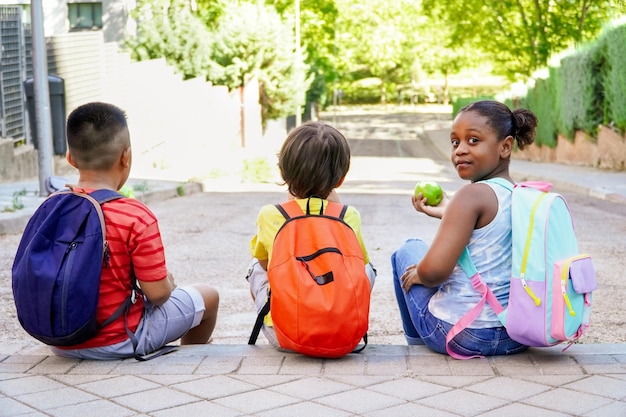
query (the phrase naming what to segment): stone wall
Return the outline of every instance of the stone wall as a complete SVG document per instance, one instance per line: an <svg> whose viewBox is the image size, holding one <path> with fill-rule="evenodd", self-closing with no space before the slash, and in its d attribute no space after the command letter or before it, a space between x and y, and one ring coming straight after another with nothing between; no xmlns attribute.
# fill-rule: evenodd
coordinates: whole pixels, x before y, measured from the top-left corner
<svg viewBox="0 0 626 417"><path fill-rule="evenodd" d="M516 151L513 156L518 159L542 162L553 162L572 165L595 167L617 171L624 171L626 167L626 135L621 135L610 128L601 125L596 139L581 131L576 132L574 141L569 140L561 135L558 136L556 147L538 146L534 144L521 151Z"/></svg>

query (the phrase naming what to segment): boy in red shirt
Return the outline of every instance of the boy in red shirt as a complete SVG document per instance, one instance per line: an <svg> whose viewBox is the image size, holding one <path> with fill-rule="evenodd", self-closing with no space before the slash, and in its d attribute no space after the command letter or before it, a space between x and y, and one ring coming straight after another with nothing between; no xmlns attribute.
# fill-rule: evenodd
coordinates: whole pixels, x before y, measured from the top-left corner
<svg viewBox="0 0 626 417"><path fill-rule="evenodd" d="M130 198L122 198L102 204L106 226L106 234L110 252L110 266L102 270L97 319L101 323L111 316L131 291L131 273L135 277L143 295L131 306L126 319L128 328L134 335L136 347L126 330L123 315L109 325L104 327L91 339L78 345L51 348L57 355L76 358L109 360L149 354L180 338L182 344L206 344L215 327L219 302L218 291L206 284L198 284L178 289L171 274L167 269L157 218L141 201ZM67 118L68 162L79 170L79 180L74 190L89 193L98 189L119 190L128 179L132 161L130 136L124 111L111 104L95 102L77 107Z"/></svg>

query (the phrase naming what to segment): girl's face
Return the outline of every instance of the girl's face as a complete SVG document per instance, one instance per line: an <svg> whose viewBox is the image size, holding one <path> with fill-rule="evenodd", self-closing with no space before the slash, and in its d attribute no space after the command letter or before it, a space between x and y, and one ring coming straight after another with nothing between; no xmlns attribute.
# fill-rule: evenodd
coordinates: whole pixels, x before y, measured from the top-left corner
<svg viewBox="0 0 626 417"><path fill-rule="evenodd" d="M450 136L452 148L451 160L460 178L474 182L496 176L503 173L508 173L508 161L513 140L512 136L499 141L494 130L487 123L487 118L471 110L459 114L454 120Z"/></svg>

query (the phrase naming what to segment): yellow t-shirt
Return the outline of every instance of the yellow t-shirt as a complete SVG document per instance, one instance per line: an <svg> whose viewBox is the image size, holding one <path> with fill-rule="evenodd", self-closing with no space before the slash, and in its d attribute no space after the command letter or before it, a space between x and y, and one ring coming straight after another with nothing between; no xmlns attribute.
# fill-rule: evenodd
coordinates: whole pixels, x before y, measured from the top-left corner
<svg viewBox="0 0 626 417"><path fill-rule="evenodd" d="M252 239L250 243L250 249L252 256L259 260L268 260L268 265L271 260L273 243L276 235L281 226L285 223L285 218L274 205L266 205L261 208L257 217L257 233ZM354 207L348 206L344 216L344 221L353 229L355 233L363 254L365 264L369 263L369 257L362 238L360 213ZM309 206L311 214L319 214L322 200L325 206L329 201L316 198L311 198ZM304 212L308 199L295 199Z"/></svg>

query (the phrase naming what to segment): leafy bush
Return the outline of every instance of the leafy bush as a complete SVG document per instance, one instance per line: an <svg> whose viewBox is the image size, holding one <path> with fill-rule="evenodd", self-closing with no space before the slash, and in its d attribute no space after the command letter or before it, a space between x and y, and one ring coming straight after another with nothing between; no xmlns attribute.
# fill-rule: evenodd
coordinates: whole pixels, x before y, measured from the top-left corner
<svg viewBox="0 0 626 417"><path fill-rule="evenodd" d="M460 97L455 99L452 104L452 118L454 118L463 107L477 101L486 100L492 100L496 99L492 96L479 96L475 97Z"/></svg>
<svg viewBox="0 0 626 417"><path fill-rule="evenodd" d="M605 46L606 56L606 64L604 68L602 81L604 88L606 104L605 108L604 123L608 125L612 123L622 132L626 131L626 72L624 68L626 64L626 22L606 32L602 38Z"/></svg>
<svg viewBox="0 0 626 417"><path fill-rule="evenodd" d="M575 53L562 59L560 71L561 111L561 121L560 125L561 131L568 139L573 140L575 131L581 129L594 137L600 123L603 119L603 92L600 75L603 58L601 44L596 42L582 48Z"/></svg>
<svg viewBox="0 0 626 417"><path fill-rule="evenodd" d="M533 88L528 91L525 101L526 107L535 113L538 119L535 143L539 146L545 145L554 148L557 142L556 139L558 131L559 109L560 108L558 82L559 77L557 68L550 68L549 76L543 79L537 79Z"/></svg>

